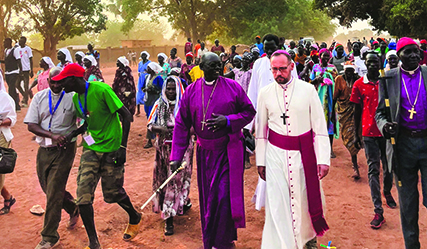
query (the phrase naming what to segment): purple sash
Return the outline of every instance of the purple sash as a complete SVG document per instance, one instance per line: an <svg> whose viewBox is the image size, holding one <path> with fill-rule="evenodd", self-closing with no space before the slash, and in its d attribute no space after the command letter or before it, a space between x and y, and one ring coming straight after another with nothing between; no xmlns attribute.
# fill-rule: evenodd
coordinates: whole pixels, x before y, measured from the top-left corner
<svg viewBox="0 0 427 249"><path fill-rule="evenodd" d="M223 150L226 146L229 163L230 198L230 202L232 217L235 224L235 228L245 228L244 192L243 186L244 166L244 151L243 136L241 132L237 132L215 139L203 139L199 137L197 138L197 142L203 149L210 150Z"/></svg>
<svg viewBox="0 0 427 249"><path fill-rule="evenodd" d="M323 215L321 196L316 157L314 148L313 133L311 130L299 136L287 136L279 134L270 129L269 130L269 135L268 139L271 144L284 150L291 150L300 151L303 165L306 184L308 204L311 221L317 236L323 236L324 234L329 228Z"/></svg>

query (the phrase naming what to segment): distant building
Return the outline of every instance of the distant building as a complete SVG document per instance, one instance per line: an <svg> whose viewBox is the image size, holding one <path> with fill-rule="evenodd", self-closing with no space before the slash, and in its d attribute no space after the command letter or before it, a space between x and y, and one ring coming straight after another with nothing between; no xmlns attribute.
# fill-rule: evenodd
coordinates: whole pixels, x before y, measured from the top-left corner
<svg viewBox="0 0 427 249"><path fill-rule="evenodd" d="M143 47L150 47L151 45L152 40L121 40L121 46L124 47L132 48Z"/></svg>

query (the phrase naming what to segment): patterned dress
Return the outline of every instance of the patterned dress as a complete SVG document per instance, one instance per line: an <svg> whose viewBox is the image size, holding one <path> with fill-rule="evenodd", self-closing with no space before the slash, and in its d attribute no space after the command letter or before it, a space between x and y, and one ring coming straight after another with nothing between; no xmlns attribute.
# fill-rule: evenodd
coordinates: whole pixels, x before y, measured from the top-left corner
<svg viewBox="0 0 427 249"><path fill-rule="evenodd" d="M112 87L114 91L119 98L123 103L124 105L130 112L133 116L135 114L136 104L136 89L133 76L132 75L132 71L127 65L126 67L117 69Z"/></svg>
<svg viewBox="0 0 427 249"><path fill-rule="evenodd" d="M186 168L175 176L157 195L153 200L153 212L158 213L160 212L163 219L183 214L183 208L191 202L189 197L192 169L194 146L193 139L191 136L189 146L184 156L183 162L187 162ZM169 165L171 149L172 133L166 135L162 134L157 134L155 143L156 151L156 156L154 165L153 184L153 191L155 191L172 173ZM165 127L173 127L175 124L174 110L175 104L169 102L169 106L160 98L158 102L159 104L156 110L157 114L157 119L153 124Z"/></svg>
<svg viewBox="0 0 427 249"><path fill-rule="evenodd" d="M329 135L334 135L338 139L339 128L337 122L332 122L337 119L334 117L336 116L335 109L333 105L333 96L335 84L334 80L337 74L337 71L334 65L330 64L326 67L322 67L320 64L316 64L313 68L310 78L313 81L316 77L321 76L323 77L323 82L318 82L317 84L318 94L324 110Z"/></svg>

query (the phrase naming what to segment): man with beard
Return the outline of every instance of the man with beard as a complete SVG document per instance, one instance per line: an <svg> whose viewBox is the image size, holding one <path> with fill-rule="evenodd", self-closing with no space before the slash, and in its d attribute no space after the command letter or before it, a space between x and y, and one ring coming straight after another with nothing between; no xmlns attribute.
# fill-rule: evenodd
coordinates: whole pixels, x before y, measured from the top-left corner
<svg viewBox="0 0 427 249"><path fill-rule="evenodd" d="M276 35L270 34L266 34L263 38L264 49L267 56L257 60L254 65L252 72L252 76L250 82L248 90L248 96L252 103L255 109L257 106L257 102L259 93L262 88L274 82L274 77L271 70L270 59L272 54L278 49L279 43L279 39ZM256 203L255 207L258 211L264 206L265 194L265 181L260 178L258 184L253 201ZM298 79L298 75L296 69L295 63L292 61L294 65L292 68L292 76L296 79ZM252 122L244 128L249 131L244 131L246 132L251 131L253 126Z"/></svg>
<svg viewBox="0 0 427 249"><path fill-rule="evenodd" d="M255 115L255 111L242 87L233 80L220 77L221 63L220 59L216 54L209 52L202 57L201 67L204 72L204 77L196 81L187 87L186 91L180 103L180 108L176 118L176 123L174 129L171 156L170 155L172 173L179 167L189 144L190 131L192 128L197 136L197 169L203 241L205 249L218 248L234 248L234 243L237 239L237 228L245 228L245 219L243 189L244 159L244 142L241 129L252 120Z"/></svg>
<svg viewBox="0 0 427 249"><path fill-rule="evenodd" d="M368 72L365 76L354 83L350 99L355 105L354 119L355 127L362 126L362 132L365 154L367 159L369 184L371 191L371 195L374 206L375 215L370 224L373 229L379 229L385 221L383 214L384 212L382 205L380 182L380 162L382 160L384 184L383 192L388 207L395 208L396 204L391 194L391 190L393 181L392 177L392 173L389 169L386 157L386 140L382 135L378 128L374 118L378 103L378 94L380 59L377 52L372 50L367 53L365 62ZM361 148L361 138L356 131L354 134L354 143L357 148Z"/></svg>
<svg viewBox="0 0 427 249"><path fill-rule="evenodd" d="M320 181L328 174L330 162L330 151L328 135L323 109L314 86L290 75L294 65L288 53L283 50L278 50L271 57L271 70L276 81L261 89L257 108L256 131L257 142L256 147L256 161L259 175L266 183L266 198L265 223L261 248L266 249L275 248L280 249L299 248L316 249L316 236L322 236L329 228L323 215L323 208Z"/></svg>
<svg viewBox="0 0 427 249"><path fill-rule="evenodd" d="M355 73L355 67L349 60L344 66L344 75L340 75L336 77L335 82L335 86L333 98L334 104L337 103L337 112L339 119L340 128L340 132L343 142L343 143L349 152L350 153L354 172L352 176L355 180L360 179L360 175L357 160L357 155L360 149L355 146L353 142L354 138L354 133L360 131L359 127L355 127L354 122L354 104L350 102L350 98L354 82L359 79L359 75Z"/></svg>
<svg viewBox="0 0 427 249"><path fill-rule="evenodd" d="M421 172L422 191L423 199L423 205L427 208L427 162L425 159L427 156L427 100L426 88L427 80L427 69L423 66L419 66L420 55L420 51L416 42L412 38L402 37L397 44L397 53L402 63L401 67L386 72L386 76L391 77L381 83L379 94L379 102L376 115L376 121L379 129L386 138L390 138L392 135L395 140L396 145L394 152L397 159L397 168L395 172L399 181L397 185L399 197L400 214L402 230L406 249L420 249L418 220L419 216L419 193L418 188L419 178L419 172ZM390 152L387 156L389 161L394 157ZM388 96L385 94L387 89Z"/></svg>

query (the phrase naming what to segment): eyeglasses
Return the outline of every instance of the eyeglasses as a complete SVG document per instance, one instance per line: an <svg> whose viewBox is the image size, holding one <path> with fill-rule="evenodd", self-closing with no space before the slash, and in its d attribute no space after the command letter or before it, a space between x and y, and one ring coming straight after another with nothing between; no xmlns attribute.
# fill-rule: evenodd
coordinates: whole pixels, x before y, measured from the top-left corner
<svg viewBox="0 0 427 249"><path fill-rule="evenodd" d="M291 64L290 62L286 67L282 67L276 68L278 67L272 67L271 69L273 73L277 73L279 70L282 74L283 73L288 69Z"/></svg>

